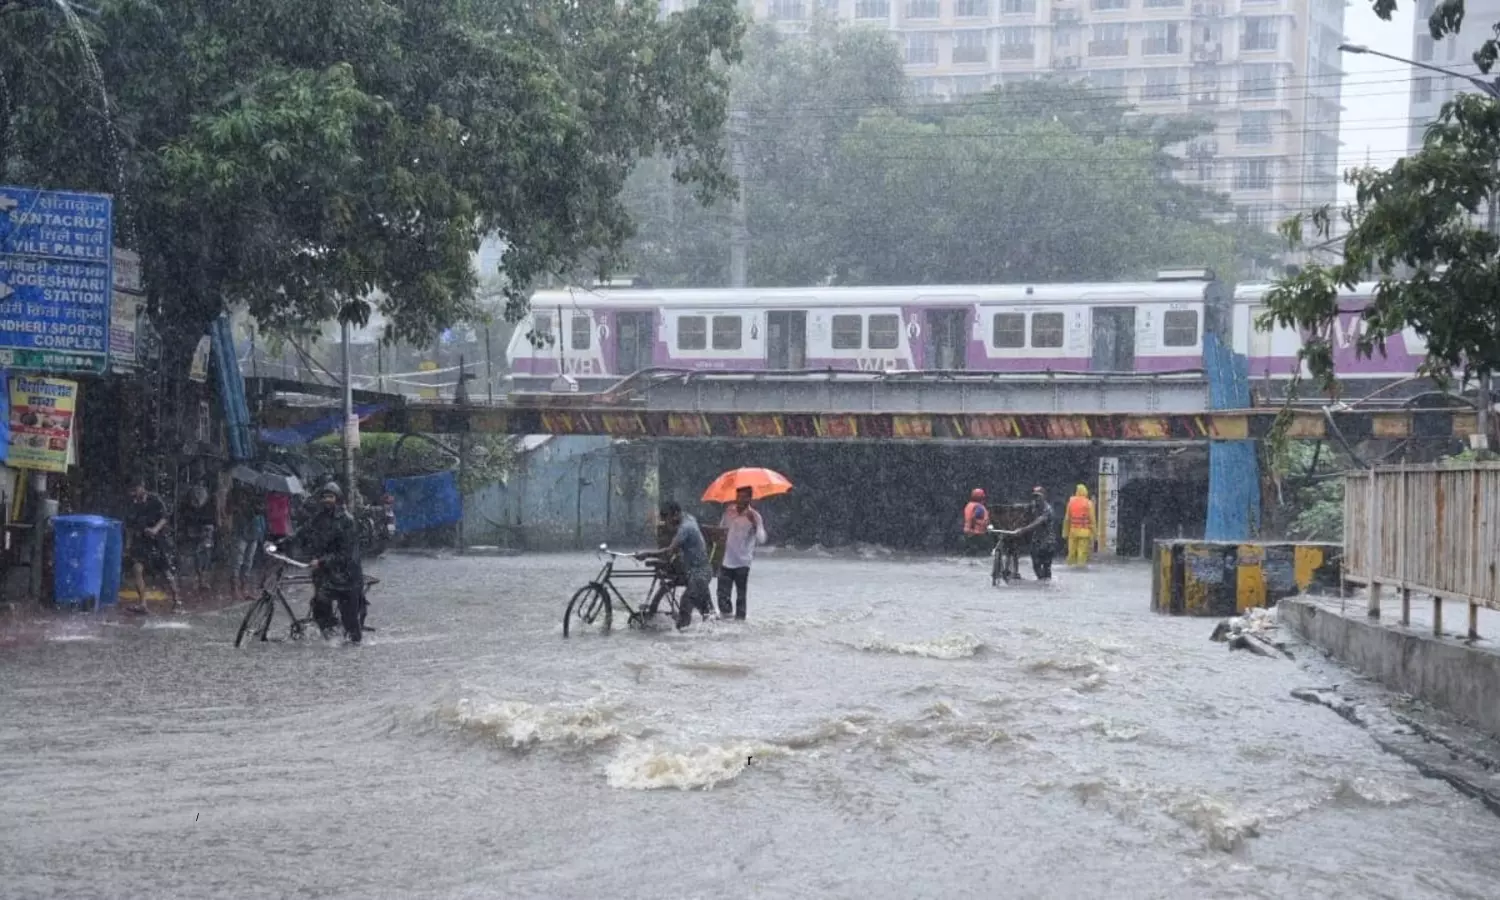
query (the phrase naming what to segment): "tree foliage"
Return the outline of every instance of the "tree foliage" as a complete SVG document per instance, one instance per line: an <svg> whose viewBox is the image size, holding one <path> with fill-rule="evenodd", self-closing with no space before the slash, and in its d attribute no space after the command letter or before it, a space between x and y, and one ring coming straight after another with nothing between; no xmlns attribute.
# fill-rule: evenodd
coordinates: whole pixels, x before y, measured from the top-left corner
<svg viewBox="0 0 1500 900"><path fill-rule="evenodd" d="M726 190L722 135L728 85L723 63L736 60L742 25L733 0L703 0L688 11L660 18L655 0L591 3L539 0L104 0L84 27L98 56L123 154L118 178L99 135L100 112L78 40L55 4L0 4L0 181L113 192L142 259L148 288L166 321L192 333L228 303L243 303L265 325L288 327L368 314L360 299L377 295L392 337L426 342L442 327L475 316L473 254L486 234L502 239L508 317L520 317L530 283L591 253L607 263L631 231L620 192L637 159L661 152L675 160L675 176L709 198Z"/></svg>
<svg viewBox="0 0 1500 900"><path fill-rule="evenodd" d="M1455 369L1466 374L1491 372L1500 365L1500 242L1480 216L1500 193L1500 103L1479 93L1461 93L1446 105L1426 131L1421 149L1384 170L1368 167L1351 170L1345 178L1355 189L1354 203L1338 212L1328 207L1283 223L1282 232L1294 246L1329 239L1340 221L1346 226L1342 263L1309 266L1279 281L1267 299L1267 320L1299 329L1306 335L1302 355L1314 376L1329 385L1333 379L1332 325L1338 314L1338 292L1364 281L1378 281L1373 301L1364 311L1355 351L1365 358L1384 350L1385 339L1410 327L1427 337L1426 373L1444 381ZM1463 19L1463 0L1440 2L1428 22L1434 40L1457 32ZM1473 57L1480 70L1488 73L1496 58L1496 41L1487 39ZM1388 20L1395 7L1393 0L1374 0L1375 13Z"/></svg>
<svg viewBox="0 0 1500 900"><path fill-rule="evenodd" d="M845 29L824 23L793 39L766 28L752 29L731 92L731 113L745 133L744 187L749 239L749 277L752 284L775 285L1101 279L1146 275L1166 266L1209 265L1231 277L1243 258L1273 252L1274 242L1212 221L1230 211L1226 200L1173 178L1182 161L1174 149L1211 127L1200 121L1138 115L1110 95L1080 84L1056 81L1015 84L944 104L921 103L906 95L900 55L888 34ZM726 284L731 232L731 204L697 210L658 173L659 160L638 172L628 196L640 222L632 259L636 272L661 285Z"/></svg>

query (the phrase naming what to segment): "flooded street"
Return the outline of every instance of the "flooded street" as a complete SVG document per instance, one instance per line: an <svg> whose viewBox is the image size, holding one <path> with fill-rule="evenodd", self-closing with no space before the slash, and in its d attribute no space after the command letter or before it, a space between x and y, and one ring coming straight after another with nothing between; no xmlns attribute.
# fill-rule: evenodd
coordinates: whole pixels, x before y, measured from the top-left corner
<svg viewBox="0 0 1500 900"><path fill-rule="evenodd" d="M986 570L953 560L835 560L764 553L754 570L748 623L713 622L686 633L628 631L561 637L562 607L599 566L591 555L438 559L395 555L376 563L369 646L357 649L313 643L231 646L242 608L185 618L185 628L78 622L0 650L0 895L8 897L1164 897L1493 897L1499 873L1500 818L1394 757L1328 711L1289 696L1317 678L1296 664L1232 652L1207 640L1212 621L1157 617L1148 611L1149 570L1141 564L1059 572L1057 586L989 589Z"/></svg>

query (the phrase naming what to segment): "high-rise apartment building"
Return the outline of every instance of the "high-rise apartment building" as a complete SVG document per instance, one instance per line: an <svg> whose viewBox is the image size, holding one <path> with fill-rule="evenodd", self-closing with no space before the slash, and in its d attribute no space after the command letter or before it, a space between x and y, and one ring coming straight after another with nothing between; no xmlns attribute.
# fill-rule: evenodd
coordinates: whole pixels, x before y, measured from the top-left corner
<svg viewBox="0 0 1500 900"><path fill-rule="evenodd" d="M1118 96L1147 113L1201 115L1216 123L1214 132L1188 146L1183 179L1229 194L1243 220L1269 229L1287 215L1334 201L1337 192L1341 73L1338 46L1342 39L1344 0L753 0L755 18L796 29L818 14L891 31L900 43L909 75L919 95L953 99L982 92L996 84L1053 75L1082 81L1104 94Z"/></svg>
<svg viewBox="0 0 1500 900"><path fill-rule="evenodd" d="M1446 36L1440 42L1432 39L1428 23L1435 6L1434 0L1419 0L1416 7L1411 59L1460 73L1490 80L1500 72L1483 75L1473 61L1473 54L1485 40L1493 37L1491 26L1500 21L1500 0L1467 0L1465 5L1464 28L1459 34ZM1412 68L1411 73L1408 148L1413 151L1421 147L1426 126L1436 118L1443 105L1460 92L1477 92L1475 86L1464 78L1445 76L1436 72ZM1390 80L1395 83L1401 76L1393 74Z"/></svg>

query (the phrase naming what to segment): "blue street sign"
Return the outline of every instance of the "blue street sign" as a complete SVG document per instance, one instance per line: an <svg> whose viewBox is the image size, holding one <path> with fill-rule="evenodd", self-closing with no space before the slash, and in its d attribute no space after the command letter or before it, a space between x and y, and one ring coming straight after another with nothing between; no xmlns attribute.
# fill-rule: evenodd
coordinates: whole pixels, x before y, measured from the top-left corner
<svg viewBox="0 0 1500 900"><path fill-rule="evenodd" d="M112 200L109 196L0 186L0 366L29 369L104 371L108 362L113 266L112 231Z"/></svg>

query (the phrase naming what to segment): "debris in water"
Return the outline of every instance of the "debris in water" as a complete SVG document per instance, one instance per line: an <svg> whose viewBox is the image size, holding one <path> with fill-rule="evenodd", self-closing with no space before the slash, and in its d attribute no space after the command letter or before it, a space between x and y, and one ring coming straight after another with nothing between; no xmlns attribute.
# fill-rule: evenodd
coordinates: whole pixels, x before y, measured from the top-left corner
<svg viewBox="0 0 1500 900"><path fill-rule="evenodd" d="M1272 640L1277 628L1276 619L1268 610L1257 608L1248 611L1247 615L1232 617L1220 622L1210 637L1211 641L1227 643L1230 650L1247 650L1259 656L1292 659L1292 654L1279 642Z"/></svg>

